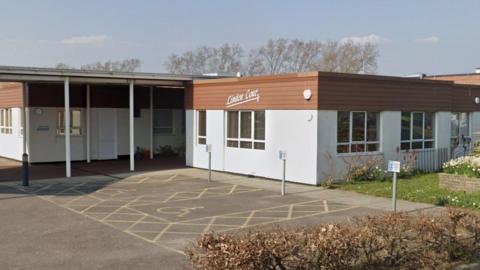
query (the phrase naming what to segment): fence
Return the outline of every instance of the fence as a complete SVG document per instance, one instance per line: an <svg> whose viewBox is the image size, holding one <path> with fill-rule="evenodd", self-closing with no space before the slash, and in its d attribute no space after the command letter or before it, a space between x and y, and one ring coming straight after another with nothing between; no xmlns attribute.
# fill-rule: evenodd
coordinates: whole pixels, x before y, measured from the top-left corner
<svg viewBox="0 0 480 270"><path fill-rule="evenodd" d="M406 152L401 152L400 156L400 160L402 163L409 162L414 162L416 169L426 172L431 172L440 170L443 163L448 161L450 158L450 156L448 148L436 148L432 149L413 150Z"/></svg>

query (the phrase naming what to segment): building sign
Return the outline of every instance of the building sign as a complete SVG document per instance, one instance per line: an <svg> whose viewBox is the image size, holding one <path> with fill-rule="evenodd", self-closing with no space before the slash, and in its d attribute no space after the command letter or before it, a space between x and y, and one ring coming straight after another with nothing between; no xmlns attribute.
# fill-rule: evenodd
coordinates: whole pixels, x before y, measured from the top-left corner
<svg viewBox="0 0 480 270"><path fill-rule="evenodd" d="M227 98L226 105L227 108L233 107L238 105L250 102L255 102L253 101L259 102L260 98L260 94L258 89L248 89L243 93L238 93L234 95L231 95Z"/></svg>

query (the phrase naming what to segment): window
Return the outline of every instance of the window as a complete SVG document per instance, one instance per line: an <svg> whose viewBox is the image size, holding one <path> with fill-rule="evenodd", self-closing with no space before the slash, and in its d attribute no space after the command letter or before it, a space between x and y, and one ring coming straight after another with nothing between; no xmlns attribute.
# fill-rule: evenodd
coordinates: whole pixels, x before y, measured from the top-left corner
<svg viewBox="0 0 480 270"><path fill-rule="evenodd" d="M70 113L70 134L74 136L77 136L82 135L81 122L81 111L79 110L71 110ZM65 135L65 126L64 111L62 110L63 111L58 111L57 124L57 135Z"/></svg>
<svg viewBox="0 0 480 270"><path fill-rule="evenodd" d="M173 126L173 114L172 110L164 109L155 109L154 112L154 132L155 134L166 135L170 135L174 133Z"/></svg>
<svg viewBox="0 0 480 270"><path fill-rule="evenodd" d="M426 112L402 112L401 117L401 150L415 149L434 148L434 113Z"/></svg>
<svg viewBox="0 0 480 270"><path fill-rule="evenodd" d="M469 116L468 112L452 112L451 117L451 139L452 149L454 149L461 144L465 147L469 142L470 131Z"/></svg>
<svg viewBox="0 0 480 270"><path fill-rule="evenodd" d="M198 144L206 144L206 111L198 111L198 116L197 120L198 125L197 136L198 139L197 140Z"/></svg>
<svg viewBox="0 0 480 270"><path fill-rule="evenodd" d="M12 109L10 108L3 108L5 109L0 109L0 134L12 134L13 130L12 123Z"/></svg>
<svg viewBox="0 0 480 270"><path fill-rule="evenodd" d="M370 152L379 151L379 112L357 112L339 111L337 117L337 153L362 152Z"/></svg>
<svg viewBox="0 0 480 270"><path fill-rule="evenodd" d="M265 111L228 111L227 114L227 147L228 147L264 150L265 148Z"/></svg>

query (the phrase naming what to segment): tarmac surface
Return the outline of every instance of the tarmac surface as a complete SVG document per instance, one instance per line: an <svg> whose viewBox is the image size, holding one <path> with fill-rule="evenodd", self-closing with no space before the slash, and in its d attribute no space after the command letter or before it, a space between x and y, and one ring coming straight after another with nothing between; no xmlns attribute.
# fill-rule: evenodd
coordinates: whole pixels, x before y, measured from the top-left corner
<svg viewBox="0 0 480 270"><path fill-rule="evenodd" d="M261 230L273 226L305 226L323 223L344 222L358 216L377 214L389 209L390 200L336 190L327 190L317 187L287 183L287 195L280 196L280 182L223 173L213 173L213 180L208 183L206 170L187 168L133 174L85 176L68 179L35 180L29 187L23 187L17 182L0 183L0 257L0 269L188 269L189 265L183 253L201 234L206 232L233 233L248 230ZM411 203L400 201L398 205L401 210L431 209L432 205Z"/></svg>

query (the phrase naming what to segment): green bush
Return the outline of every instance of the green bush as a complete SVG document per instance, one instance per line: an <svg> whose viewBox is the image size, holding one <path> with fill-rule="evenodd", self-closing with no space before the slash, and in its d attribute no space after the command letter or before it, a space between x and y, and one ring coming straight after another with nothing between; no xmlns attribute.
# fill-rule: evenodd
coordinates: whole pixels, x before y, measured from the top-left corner
<svg viewBox="0 0 480 270"><path fill-rule="evenodd" d="M390 213L379 216L370 216L358 219L352 223L331 225L321 225L300 229L285 229L277 228L273 230L238 234L219 234L209 233L204 235L191 247L187 249L186 253L194 268L201 269L320 269L449 269L460 263L472 260L473 256L478 253L480 241L480 215L474 212L457 209L448 209L441 216L407 214L403 213Z"/></svg>

